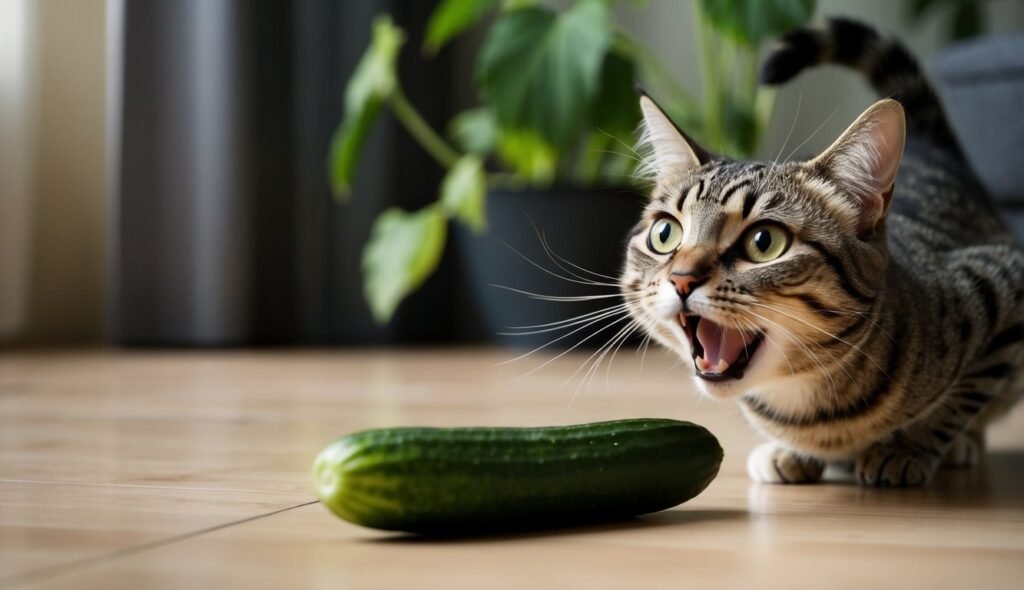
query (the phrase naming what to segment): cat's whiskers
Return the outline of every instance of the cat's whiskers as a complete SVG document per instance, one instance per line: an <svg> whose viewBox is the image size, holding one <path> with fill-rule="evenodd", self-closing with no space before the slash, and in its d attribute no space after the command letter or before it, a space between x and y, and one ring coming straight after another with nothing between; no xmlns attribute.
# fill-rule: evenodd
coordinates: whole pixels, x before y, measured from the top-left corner
<svg viewBox="0 0 1024 590"><path fill-rule="evenodd" d="M637 150L614 135L598 127L597 128L598 131L613 140L627 149L632 154L624 154L617 152L609 152L612 153L617 153L624 156L629 156L635 158L638 162L642 162L644 158Z"/></svg>
<svg viewBox="0 0 1024 590"><path fill-rule="evenodd" d="M622 297L621 293L615 293L596 295L564 296L560 296L535 293L503 285L495 284L488 284L489 287L497 288L529 296L534 299L556 302L578 302Z"/></svg>
<svg viewBox="0 0 1024 590"><path fill-rule="evenodd" d="M811 140L831 119L835 115L839 108L837 105L823 122L817 126L815 130L802 142L793 149L786 157L784 161L788 161L794 154Z"/></svg>
<svg viewBox="0 0 1024 590"><path fill-rule="evenodd" d="M798 96L798 100L795 115L789 131L782 145L773 162L773 166L777 164L788 142L791 138L799 117L802 104L802 92Z"/></svg>
<svg viewBox="0 0 1024 590"><path fill-rule="evenodd" d="M550 275L568 282L591 286L608 287L617 289L621 287L617 282L611 283L589 280L582 280L578 278L571 278L563 276L553 271L534 261L506 242L502 240L498 239L499 242L531 265Z"/></svg>
<svg viewBox="0 0 1024 590"><path fill-rule="evenodd" d="M609 362L606 374L606 387L610 387L610 369L619 348L637 329L644 328L649 331L653 326L653 320L643 317L641 308L635 318L586 359L574 373L562 383L563 387L574 379L577 374L586 367L596 357L600 354L591 367L584 372L569 404L570 409L585 381L588 389L598 367L610 348L618 341L617 345Z"/></svg>
<svg viewBox="0 0 1024 590"><path fill-rule="evenodd" d="M592 153L617 155L624 158L632 160L638 163L642 163L642 159L636 156L629 154L613 150L607 150L599 149L597 150L592 150L591 149Z"/></svg>
<svg viewBox="0 0 1024 590"><path fill-rule="evenodd" d="M872 356L868 354L860 347L848 341L798 317L781 310L775 309L771 306L751 301L749 304L758 306L769 310L799 322L828 336L838 341L843 343L864 355L886 378L891 379L884 369L878 364Z"/></svg>
<svg viewBox="0 0 1024 590"><path fill-rule="evenodd" d="M762 173L761 179L753 193L759 193L768 180L776 176L773 171L778 163L783 151L791 138L799 118L802 102L802 93L798 95L798 100L795 114L789 131L780 149L772 163L772 167Z"/></svg>
<svg viewBox="0 0 1024 590"><path fill-rule="evenodd" d="M828 380L834 396L838 401L838 394L835 382L815 353L783 325L748 309L744 309L743 313L748 313L765 322L772 324L797 345L811 361L815 363L824 377ZM710 305L724 314L726 318L734 321L739 314L732 306L736 303L753 303L747 300L737 301L723 298L713 297ZM830 360L834 363L839 362L830 353L821 346L817 345L822 352L829 355ZM764 331L747 318L742 318L753 326L756 333ZM852 381L852 377L840 362L840 366ZM795 375L792 365L787 358L791 370L791 374ZM722 304L716 301L727 301L729 305ZM743 330L737 325L737 329ZM746 346L743 347L746 353Z"/></svg>
<svg viewBox="0 0 1024 590"><path fill-rule="evenodd" d="M594 318L590 318L582 325L567 333L557 337L540 346L533 349L514 358L499 362L498 365L509 364L518 361L544 349L551 345L577 333L603 320L614 318L618 316L626 316L629 312L629 307L613 310Z"/></svg>
<svg viewBox="0 0 1024 590"><path fill-rule="evenodd" d="M593 320L600 319L617 314L627 309L630 302L627 301L567 319L549 323L530 326L513 326L508 328L511 330L522 330L514 332L498 332L498 335L508 335L513 336L532 335L561 330Z"/></svg>
<svg viewBox="0 0 1024 590"><path fill-rule="evenodd" d="M736 320L732 315L728 315L727 319L732 322L737 331L742 333L744 331ZM749 359L749 352L747 343L745 339L743 341L743 347L744 353Z"/></svg>
<svg viewBox="0 0 1024 590"><path fill-rule="evenodd" d="M630 322L621 328L617 333L594 352L562 383L560 387L563 387L574 379L579 372L589 365L592 359L603 352L618 336L624 332L634 324L636 320L631 320ZM581 378L580 383L577 387L569 403L569 407L570 409L582 385L586 380L588 375L590 374L590 370L588 369ZM620 322L624 319L630 319L628 318L622 318L600 330L601 331Z"/></svg>
<svg viewBox="0 0 1024 590"><path fill-rule="evenodd" d="M545 234L539 230L531 219L531 224L543 248L553 263L561 269L582 280L592 280L578 275L564 268L559 262L563 262L583 272L598 278L618 282L620 278L599 273L586 268L572 262L562 256L555 253L547 241Z"/></svg>
<svg viewBox="0 0 1024 590"><path fill-rule="evenodd" d="M783 350L770 336L767 331L764 330L751 320L741 315L736 315L734 321L741 322L747 326L748 326L748 331L761 333L766 341L767 342L775 347L786 362L790 369L791 377L795 377L795 370L790 360Z"/></svg>
<svg viewBox="0 0 1024 590"><path fill-rule="evenodd" d="M596 355L600 354L583 375L571 398L567 409L569 410L586 382L586 389L588 391L602 360L615 348L606 370L606 388L610 388L610 370L615 354L621 346L641 325L638 321L634 320L621 329L607 342L585 361L573 376L589 363ZM563 385L571 381L572 375Z"/></svg>
<svg viewBox="0 0 1024 590"><path fill-rule="evenodd" d="M614 314L606 318L604 317L593 320L574 330L568 333L558 337L534 349L515 358L497 363L498 365L502 365L512 363L527 357L567 337L577 333L601 321L621 316L611 321L583 338L577 342L571 347L531 370L512 380L515 381L519 380L538 371L543 368L574 350L598 334L623 321L629 319L629 314L633 307L629 307ZM637 303L631 303L631 305L640 305Z"/></svg>
<svg viewBox="0 0 1024 590"><path fill-rule="evenodd" d="M795 369L792 364L782 347L765 331L764 336L767 343L775 347L780 354L786 362L790 370L791 377L795 379L796 375Z"/></svg>
<svg viewBox="0 0 1024 590"><path fill-rule="evenodd" d="M640 344L638 344L636 352L640 353L642 347L642 351L640 365L641 374L643 374L645 366L645 360L651 338L651 334L650 330L645 327L645 334Z"/></svg>
<svg viewBox="0 0 1024 590"><path fill-rule="evenodd" d="M606 388L610 388L610 372L616 355L626 341L639 329L647 327L640 321L634 318L634 328L621 339L612 354L606 367Z"/></svg>
<svg viewBox="0 0 1024 590"><path fill-rule="evenodd" d="M639 354L641 346L643 349L640 366L643 373L645 365L645 360L649 345L653 335L657 328L657 321L649 317L645 318L641 317L641 320L644 324L644 328L645 336L636 349ZM642 309L640 314L637 315L642 315Z"/></svg>
<svg viewBox="0 0 1024 590"><path fill-rule="evenodd" d="M615 335L608 342L604 347L604 351L593 364L589 372L589 377L587 381L586 389L589 390L591 383L596 375L601 363L609 353L616 349L616 343L620 343L632 333L636 329L637 325L635 319L625 326ZM610 380L606 380L606 388L610 388Z"/></svg>
<svg viewBox="0 0 1024 590"><path fill-rule="evenodd" d="M497 334L514 336L521 335L530 335L567 329L580 324L585 324L582 328L589 326L595 322L622 314L630 313L642 305L643 299L646 294L640 291L624 292L618 295L624 301L572 317L547 323L521 326L510 326L508 330L520 330L513 332L501 332ZM511 362L518 359L512 359L504 362ZM568 336L579 330L564 335Z"/></svg>
<svg viewBox="0 0 1024 590"><path fill-rule="evenodd" d="M826 369L824 365L813 351L808 347L787 328L775 321L749 310L744 311L763 321L773 325L786 337L792 341L804 354L804 355L818 366L819 371L829 384L835 399L838 402L839 397L837 388L831 375Z"/></svg>
<svg viewBox="0 0 1024 590"><path fill-rule="evenodd" d="M851 316L855 315L862 318L888 338L895 344L897 343L895 339L875 321L867 314L863 312L855 310L848 310L832 308L823 310L828 313L836 315L847 315ZM804 312L807 308L792 306L777 302L770 303L795 312Z"/></svg>
<svg viewBox="0 0 1024 590"><path fill-rule="evenodd" d="M842 356L838 359L822 345L812 341L813 345L818 348L820 352L826 354L831 362L839 367L847 377L850 383L855 383L856 380L847 368ZM781 325L777 322L773 322L777 326L781 327ZM767 321L772 321L762 316L757 317L761 317ZM836 395L836 400L838 403L838 395Z"/></svg>

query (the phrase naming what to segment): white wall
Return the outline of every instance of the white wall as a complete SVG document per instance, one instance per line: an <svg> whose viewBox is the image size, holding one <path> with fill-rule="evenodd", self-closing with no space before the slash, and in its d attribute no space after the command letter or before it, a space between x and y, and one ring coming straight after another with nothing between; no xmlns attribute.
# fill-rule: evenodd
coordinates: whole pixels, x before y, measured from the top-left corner
<svg viewBox="0 0 1024 590"><path fill-rule="evenodd" d="M34 12L30 0L0 0L0 342L11 339L24 328L28 319L27 302L28 298L30 247L32 124L34 117L32 103L32 58L30 30L33 25Z"/></svg>
<svg viewBox="0 0 1024 590"><path fill-rule="evenodd" d="M106 204L105 59L105 0L0 0L0 203L6 203L0 215L0 338L16 333L29 342L75 342L99 340L104 335L107 257L108 208Z"/></svg>

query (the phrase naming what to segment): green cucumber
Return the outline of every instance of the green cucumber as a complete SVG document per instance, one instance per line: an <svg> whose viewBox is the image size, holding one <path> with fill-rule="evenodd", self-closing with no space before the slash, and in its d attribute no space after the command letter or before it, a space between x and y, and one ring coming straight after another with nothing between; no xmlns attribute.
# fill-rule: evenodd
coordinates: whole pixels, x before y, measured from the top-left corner
<svg viewBox="0 0 1024 590"><path fill-rule="evenodd" d="M348 521L372 528L427 533L483 529L549 526L623 518L663 510L689 500L704 490L717 474L724 454L716 438L707 429L691 423L666 419L631 419L577 425L533 428L388 428L359 432L334 441L318 455L312 469L319 498L335 514Z"/></svg>

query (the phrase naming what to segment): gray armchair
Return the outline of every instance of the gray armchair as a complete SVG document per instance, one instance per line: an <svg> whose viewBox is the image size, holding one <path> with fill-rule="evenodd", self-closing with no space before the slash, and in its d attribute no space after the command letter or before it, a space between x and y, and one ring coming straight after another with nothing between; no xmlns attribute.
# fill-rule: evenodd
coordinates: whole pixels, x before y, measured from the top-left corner
<svg viewBox="0 0 1024 590"><path fill-rule="evenodd" d="M1021 113L1024 108L1024 35L986 37L956 45L942 52L936 60L935 71L938 87L952 124L972 165L1020 237L1024 240L1024 117Z"/></svg>

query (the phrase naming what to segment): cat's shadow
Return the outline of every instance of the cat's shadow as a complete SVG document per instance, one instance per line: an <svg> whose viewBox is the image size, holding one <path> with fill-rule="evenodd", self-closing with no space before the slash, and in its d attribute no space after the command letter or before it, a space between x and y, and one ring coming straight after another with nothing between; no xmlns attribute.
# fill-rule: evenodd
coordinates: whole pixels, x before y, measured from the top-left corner
<svg viewBox="0 0 1024 590"><path fill-rule="evenodd" d="M823 483L831 487L830 494L839 501L859 506L897 507L902 506L938 510L949 508L964 508L1011 509L1024 508L1024 449L1004 449L987 452L981 463L969 468L940 468L928 486L917 488L871 488L858 485L851 471L830 466ZM762 485L753 484L748 493L748 499L753 510L758 511L776 506L777 500L786 495L786 486Z"/></svg>
<svg viewBox="0 0 1024 590"><path fill-rule="evenodd" d="M1001 449L987 452L980 464L970 468L960 469L941 469L936 475L931 486L923 490L928 501L953 507L1006 508L1024 508L1024 449Z"/></svg>
<svg viewBox="0 0 1024 590"><path fill-rule="evenodd" d="M482 531L424 535L409 533L400 533L390 536L365 539L364 542L379 544L436 544L470 542L475 543L490 542L505 542L539 538L579 535L591 535L599 533L657 528L672 526L684 526L710 522L746 520L750 516L746 510L730 509L685 509L669 510L612 522L595 524L585 524L548 528L524 528L516 530L506 530Z"/></svg>

